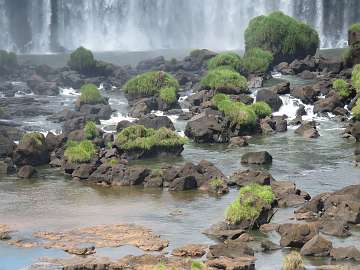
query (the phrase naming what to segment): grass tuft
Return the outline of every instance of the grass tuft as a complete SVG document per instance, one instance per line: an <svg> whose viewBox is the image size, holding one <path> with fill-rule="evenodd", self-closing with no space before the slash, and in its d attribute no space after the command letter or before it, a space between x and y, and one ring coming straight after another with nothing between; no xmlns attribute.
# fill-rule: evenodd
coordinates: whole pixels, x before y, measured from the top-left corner
<svg viewBox="0 0 360 270"><path fill-rule="evenodd" d="M86 139L91 140L99 136L99 133L96 126L95 122L91 121L88 121L85 125L84 130L84 134Z"/></svg>
<svg viewBox="0 0 360 270"><path fill-rule="evenodd" d="M256 102L249 106L254 110L254 111L256 115L260 118L264 118L268 116L271 116L272 112L272 108L265 102L261 101L260 102Z"/></svg>
<svg viewBox="0 0 360 270"><path fill-rule="evenodd" d="M360 23L355 23L351 25L349 29L350 32L360 32Z"/></svg>
<svg viewBox="0 0 360 270"><path fill-rule="evenodd" d="M219 67L227 67L233 70L236 70L238 65L240 64L241 58L239 55L233 52L223 52L225 53L220 53L208 61L208 69L211 70L215 69Z"/></svg>
<svg viewBox="0 0 360 270"><path fill-rule="evenodd" d="M177 100L177 96L176 91L177 91L175 87L165 87L167 88L162 88L160 91L160 95L159 95L162 101L168 104L172 104L176 102Z"/></svg>
<svg viewBox="0 0 360 270"><path fill-rule="evenodd" d="M85 140L80 142L68 141L66 147L66 151L65 149L64 155L70 163L83 163L88 162L95 156L96 152L95 146L94 145L91 141Z"/></svg>
<svg viewBox="0 0 360 270"><path fill-rule="evenodd" d="M80 97L80 101L85 104L96 104L103 103L104 101L104 99L101 94L96 85L92 84L86 84L82 86L80 90L81 94Z"/></svg>
<svg viewBox="0 0 360 270"><path fill-rule="evenodd" d="M349 86L347 82L345 80L341 79L336 79L338 80L333 81L332 85L332 89L336 91L341 97L345 97L345 98L349 97L351 93L350 92Z"/></svg>
<svg viewBox="0 0 360 270"><path fill-rule="evenodd" d="M213 178L210 182L210 186L214 189L216 189L223 186L225 183L225 181L223 179L219 178Z"/></svg>
<svg viewBox="0 0 360 270"><path fill-rule="evenodd" d="M292 252L284 257L283 261L283 265L282 270L305 270L304 261L302 257L299 252L293 251Z"/></svg>
<svg viewBox="0 0 360 270"><path fill-rule="evenodd" d="M358 93L360 93L360 64L358 64L354 66L352 73L352 84L354 88L355 88Z"/></svg>
<svg viewBox="0 0 360 270"><path fill-rule="evenodd" d="M352 116L354 120L359 121L360 121L360 99L358 99L355 106L352 109Z"/></svg>
<svg viewBox="0 0 360 270"><path fill-rule="evenodd" d="M191 270L200 270L204 269L204 263L200 261L192 261L191 266Z"/></svg>
<svg viewBox="0 0 360 270"><path fill-rule="evenodd" d="M220 67L209 71L202 79L201 82L202 87L203 87L215 90L224 89L238 89L243 92L245 92L248 90L247 79L241 75L237 72L229 69L223 68Z"/></svg>

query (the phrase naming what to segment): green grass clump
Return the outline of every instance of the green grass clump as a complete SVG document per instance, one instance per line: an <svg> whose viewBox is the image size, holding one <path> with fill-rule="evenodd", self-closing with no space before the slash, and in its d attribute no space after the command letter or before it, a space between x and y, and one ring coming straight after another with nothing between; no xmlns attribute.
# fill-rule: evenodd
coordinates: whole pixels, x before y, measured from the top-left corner
<svg viewBox="0 0 360 270"><path fill-rule="evenodd" d="M81 94L80 97L80 101L85 104L96 104L103 103L104 101L104 97L102 97L102 96L96 85L92 84L86 84L82 86L80 90Z"/></svg>
<svg viewBox="0 0 360 270"><path fill-rule="evenodd" d="M107 164L110 166L115 166L119 164L119 160L115 159L109 159L111 160L107 160Z"/></svg>
<svg viewBox="0 0 360 270"><path fill-rule="evenodd" d="M358 64L354 66L352 73L352 84L354 88L355 88L358 93L360 93L360 64Z"/></svg>
<svg viewBox="0 0 360 270"><path fill-rule="evenodd" d="M149 150L154 147L172 147L174 146L183 145L187 142L186 138L181 137L177 133L166 128L161 128L157 130L150 128L146 128L141 125L134 125L126 128L116 135L116 145L122 150L127 151L135 149Z"/></svg>
<svg viewBox="0 0 360 270"><path fill-rule="evenodd" d="M336 79L338 80L333 81L332 85L332 89L336 91L341 97L345 97L345 98L349 97L351 93L350 92L349 86L347 82L345 80L341 79Z"/></svg>
<svg viewBox="0 0 360 270"><path fill-rule="evenodd" d="M192 261L191 266L191 270L200 270L204 269L204 263L200 261Z"/></svg>
<svg viewBox="0 0 360 270"><path fill-rule="evenodd" d="M273 56L271 52L263 50L264 49L258 48L253 48L249 50L248 50L245 55L240 64L241 68L239 68L243 70L246 72L251 74L258 73L266 73L269 69L273 61Z"/></svg>
<svg viewBox="0 0 360 270"><path fill-rule="evenodd" d="M179 88L179 84L177 80L173 76L168 73L161 71L153 71L151 72L143 73L131 79L124 85L124 89L125 93L132 94L154 95L158 95L163 88L174 88L177 92Z"/></svg>
<svg viewBox="0 0 360 270"><path fill-rule="evenodd" d="M78 142L70 141L67 143L64 155L70 163L83 163L88 162L95 156L96 152L95 146L94 145L91 141L85 140L84 141Z"/></svg>
<svg viewBox="0 0 360 270"><path fill-rule="evenodd" d="M248 91L247 79L235 71L223 68L216 68L218 69L211 70L202 78L201 83L203 87L215 90L224 89L238 89L244 92Z"/></svg>
<svg viewBox="0 0 360 270"><path fill-rule="evenodd" d="M219 67L227 67L231 69L236 70L241 60L241 57L237 54L233 52L223 52L225 53L220 53L208 61L208 69L211 70L215 69Z"/></svg>
<svg viewBox="0 0 360 270"><path fill-rule="evenodd" d="M90 140L95 138L99 136L99 132L98 131L95 122L91 121L89 121L85 124L84 131L85 138Z"/></svg>
<svg viewBox="0 0 360 270"><path fill-rule="evenodd" d="M176 91L177 91L175 87L167 87L165 88L161 88L159 97L160 95L161 100L168 104L172 104L176 102L177 100L177 96Z"/></svg>
<svg viewBox="0 0 360 270"><path fill-rule="evenodd" d="M352 109L352 116L354 120L359 121L360 121L360 99L358 99L355 106Z"/></svg>
<svg viewBox="0 0 360 270"><path fill-rule="evenodd" d="M38 145L42 145L44 141L44 137L43 134L36 132L32 132L30 133L26 133L22 136L21 141L22 144L28 143L29 141L33 141Z"/></svg>
<svg viewBox="0 0 360 270"><path fill-rule="evenodd" d="M4 50L0 50L0 67L3 68L11 68L16 66L17 64L17 56L16 54L12 52L8 52Z"/></svg>
<svg viewBox="0 0 360 270"><path fill-rule="evenodd" d="M68 62L68 64L72 69L77 71L81 73L87 73L91 72L96 65L96 61L94 59L93 53L89 50L88 50L83 47L80 47L70 54L70 59Z"/></svg>
<svg viewBox="0 0 360 270"><path fill-rule="evenodd" d="M214 95L212 99L212 102L217 108L220 103L221 102L225 100L230 100L229 96L225 94L221 93L218 93Z"/></svg>
<svg viewBox="0 0 360 270"><path fill-rule="evenodd" d="M264 50L270 51L278 62L286 59L289 61L309 55L314 55L319 45L319 35L312 27L297 20L278 11L272 13L267 16L260 16L253 18L250 22L248 27L245 32L245 39L246 51L247 51L253 48L261 48Z"/></svg>
<svg viewBox="0 0 360 270"><path fill-rule="evenodd" d="M299 252L293 251L292 252L284 257L283 261L283 265L282 270L304 270L305 268L303 259Z"/></svg>
<svg viewBox="0 0 360 270"><path fill-rule="evenodd" d="M214 178L210 180L210 186L215 189L216 189L223 186L225 183L225 181L223 179L219 178Z"/></svg>
<svg viewBox="0 0 360 270"><path fill-rule="evenodd" d="M351 25L349 29L350 32L360 32L360 23L355 23Z"/></svg>
<svg viewBox="0 0 360 270"><path fill-rule="evenodd" d="M271 115L272 113L272 109L266 102L260 101L261 102L256 102L249 106L251 106L251 107L254 111L256 115L260 118L264 118Z"/></svg>
<svg viewBox="0 0 360 270"><path fill-rule="evenodd" d="M251 184L241 188L238 197L230 204L225 213L225 217L228 222L232 224L237 224L244 220L250 220L254 221L258 218L263 207L267 204L271 204L274 199L274 194L270 186L262 186L258 184Z"/></svg>

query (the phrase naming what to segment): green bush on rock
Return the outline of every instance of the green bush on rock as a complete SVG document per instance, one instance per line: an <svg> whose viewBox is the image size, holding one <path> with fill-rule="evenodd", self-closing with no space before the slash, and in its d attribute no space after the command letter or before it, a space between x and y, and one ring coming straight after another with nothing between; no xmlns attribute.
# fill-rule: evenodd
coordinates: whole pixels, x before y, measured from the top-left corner
<svg viewBox="0 0 360 270"><path fill-rule="evenodd" d="M38 145L42 145L44 141L44 135L38 132L32 132L30 133L25 133L22 137L20 142L23 144L25 144L31 141L33 141Z"/></svg>
<svg viewBox="0 0 360 270"><path fill-rule="evenodd" d="M355 23L351 25L349 29L350 32L360 32L360 23Z"/></svg>
<svg viewBox="0 0 360 270"><path fill-rule="evenodd" d="M138 75L130 80L124 85L123 89L125 93L137 95L141 95L152 96L160 94L160 90L164 88L174 88L177 92L179 88L179 83L173 76L168 73L161 71L153 71Z"/></svg>
<svg viewBox="0 0 360 270"><path fill-rule="evenodd" d="M352 111L353 119L357 121L360 121L360 99L358 99L355 106L352 109Z"/></svg>
<svg viewBox="0 0 360 270"><path fill-rule="evenodd" d="M245 58L241 59L241 64L239 65L239 69L249 74L265 73L269 70L271 65L273 61L273 56L271 52L263 50L264 49L258 48L252 48L246 52L244 57Z"/></svg>
<svg viewBox="0 0 360 270"><path fill-rule="evenodd" d="M95 138L99 136L99 133L97 129L96 125L93 121L89 121L85 124L84 131L85 138L90 140Z"/></svg>
<svg viewBox="0 0 360 270"><path fill-rule="evenodd" d="M360 64L358 64L354 66L352 73L352 84L354 88L355 88L358 93L360 93Z"/></svg>
<svg viewBox="0 0 360 270"><path fill-rule="evenodd" d="M208 61L208 69L211 70L215 69L219 67L223 67L231 69L236 70L239 64L240 64L241 58L239 55L233 52L223 52L225 53L220 53Z"/></svg>
<svg viewBox="0 0 360 270"><path fill-rule="evenodd" d="M146 128L141 125L134 125L126 128L116 135L115 142L118 148L124 151L129 151L138 149L150 151L153 147L157 147L170 148L176 146L182 146L187 142L186 138L181 137L175 132L165 128L161 128L157 130L150 128Z"/></svg>
<svg viewBox="0 0 360 270"><path fill-rule="evenodd" d="M297 58L303 58L309 55L314 55L319 45L319 35L313 28L299 21L280 12L274 12L266 16L259 16L252 19L249 24L245 32L245 40L246 52L253 48L261 48L271 52L274 56L275 62L278 63L284 61L290 62Z"/></svg>
<svg viewBox="0 0 360 270"><path fill-rule="evenodd" d="M160 95L159 95L162 101L168 104L172 104L176 102L177 100L177 95L176 93L177 91L175 87L165 87L160 90Z"/></svg>
<svg viewBox="0 0 360 270"><path fill-rule="evenodd" d="M220 68L215 69L211 70L203 77L201 81L201 85L206 88L215 90L228 89L238 89L242 92L247 92L248 88L247 81L247 79L235 71L220 67Z"/></svg>
<svg viewBox="0 0 360 270"><path fill-rule="evenodd" d="M266 102L260 101L261 102L256 102L249 106L251 106L251 107L254 111L256 115L260 118L264 118L271 115L272 113L272 109Z"/></svg>
<svg viewBox="0 0 360 270"><path fill-rule="evenodd" d="M0 68L4 68L6 69L15 67L17 64L17 56L16 54L12 52L8 52L4 50L0 50Z"/></svg>
<svg viewBox="0 0 360 270"><path fill-rule="evenodd" d="M86 104L96 104L103 103L104 101L104 97L102 97L102 96L96 85L92 84L86 84L82 86L80 90L81 94L79 99L81 103Z"/></svg>
<svg viewBox="0 0 360 270"><path fill-rule="evenodd" d="M238 196L230 205L226 210L225 215L226 220L231 224L237 224L244 220L250 220L255 221L259 216L264 206L273 202L275 197L270 186L262 186L258 184L251 184L241 188Z"/></svg>
<svg viewBox="0 0 360 270"><path fill-rule="evenodd" d="M84 48L84 47L80 47L73 52L72 52L70 56L70 61L69 59L68 64L72 69L77 71L81 73L85 73L85 74L90 72L94 69L96 65L96 60L95 62L94 57L91 51Z"/></svg>
<svg viewBox="0 0 360 270"><path fill-rule="evenodd" d="M345 98L349 97L351 93L350 92L349 86L347 82L345 80L341 79L336 79L338 80L333 81L332 85L332 89L336 91L340 96Z"/></svg>
<svg viewBox="0 0 360 270"><path fill-rule="evenodd" d="M88 162L95 156L96 152L95 146L94 145L91 141L85 140L80 142L68 141L65 152L64 153L64 157L66 157L68 162L73 163L83 163Z"/></svg>

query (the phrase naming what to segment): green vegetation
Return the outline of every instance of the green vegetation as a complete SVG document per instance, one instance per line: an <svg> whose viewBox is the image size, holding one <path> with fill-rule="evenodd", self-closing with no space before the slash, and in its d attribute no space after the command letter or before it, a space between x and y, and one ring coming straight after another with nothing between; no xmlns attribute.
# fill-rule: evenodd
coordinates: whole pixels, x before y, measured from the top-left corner
<svg viewBox="0 0 360 270"><path fill-rule="evenodd" d="M110 166L115 166L119 164L119 160L117 159L109 159L111 160L107 160L107 164Z"/></svg>
<svg viewBox="0 0 360 270"><path fill-rule="evenodd" d="M161 89L166 88L174 88L177 92L179 88L179 84L177 80L173 76L168 73L161 71L153 71L151 72L143 73L131 79L124 85L124 89L125 93L131 94L152 95L156 95L160 94Z"/></svg>
<svg viewBox="0 0 360 270"><path fill-rule="evenodd" d="M230 205L226 210L225 215L227 221L232 224L237 224L244 220L252 220L253 222L258 218L263 207L267 204L271 204L274 199L274 195L270 186L262 186L258 184L250 184L240 189L239 195Z"/></svg>
<svg viewBox="0 0 360 270"><path fill-rule="evenodd" d="M350 32L360 32L360 23L355 23L354 25L353 23L349 29Z"/></svg>
<svg viewBox="0 0 360 270"><path fill-rule="evenodd" d="M360 99L358 99L355 106L352 109L352 111L353 119L357 121L360 121Z"/></svg>
<svg viewBox="0 0 360 270"><path fill-rule="evenodd" d="M86 84L82 86L80 90L81 94L80 97L80 101L85 104L96 104L103 103L104 101L104 99L101 94L96 85L92 84Z"/></svg>
<svg viewBox="0 0 360 270"><path fill-rule="evenodd" d="M240 64L241 58L239 55L233 52L223 52L225 53L220 53L208 61L208 69L211 70L215 69L219 67L223 67L228 68L234 70L236 70L239 64Z"/></svg>
<svg viewBox="0 0 360 270"><path fill-rule="evenodd" d="M217 107L219 111L223 112L225 116L229 118L233 124L237 124L246 126L250 126L256 124L256 115L254 111L251 106L248 106L240 102L236 102L231 100L228 95L220 94L216 94L212 100L213 104Z"/></svg>
<svg viewBox="0 0 360 270"><path fill-rule="evenodd" d="M95 123L92 121L88 121L85 126L84 128L84 132L85 138L91 140L99 136L99 132L97 128Z"/></svg>
<svg viewBox="0 0 360 270"><path fill-rule="evenodd" d="M80 142L68 141L66 147L64 154L64 155L70 163L81 163L88 162L95 156L96 152L95 146L94 145L91 141L85 140Z"/></svg>
<svg viewBox="0 0 360 270"><path fill-rule="evenodd" d="M42 145L44 141L44 137L43 134L36 132L32 132L30 133L26 133L22 136L21 141L22 144L28 143L29 141L33 141L38 145Z"/></svg>
<svg viewBox="0 0 360 270"><path fill-rule="evenodd" d="M164 264L159 264L152 269L154 270L166 270L166 268Z"/></svg>
<svg viewBox="0 0 360 270"><path fill-rule="evenodd" d="M292 251L291 253L284 257L282 270L305 270L304 262L302 257L299 252L295 251Z"/></svg>
<svg viewBox="0 0 360 270"><path fill-rule="evenodd" d="M303 23L278 11L272 13L267 16L260 16L253 18L250 22L248 27L245 32L245 38L246 52L253 48L260 48L269 51L273 54L276 61L276 63L285 59L291 61L296 58L304 57L307 55L314 55L319 45L319 37L317 32L312 28L310 26Z"/></svg>
<svg viewBox="0 0 360 270"><path fill-rule="evenodd" d="M251 106L251 107L254 111L256 115L260 118L264 118L271 115L272 113L272 109L266 102L260 101L261 102L256 102L249 106Z"/></svg>
<svg viewBox="0 0 360 270"><path fill-rule="evenodd" d="M69 59L68 64L72 69L77 71L81 73L88 73L92 71L96 66L96 62L93 55L91 51L84 48L85 47L80 47L73 52L72 52L70 56L70 61Z"/></svg>
<svg viewBox="0 0 360 270"><path fill-rule="evenodd" d="M210 186L214 189L216 189L223 186L225 183L225 181L223 179L219 178L214 178L210 180Z"/></svg>
<svg viewBox="0 0 360 270"><path fill-rule="evenodd" d="M8 52L4 50L0 50L0 68L11 68L16 66L17 64L17 56L16 54L12 52Z"/></svg>
<svg viewBox="0 0 360 270"><path fill-rule="evenodd" d="M358 64L354 66L352 73L352 84L354 88L355 88L358 93L360 93L360 64Z"/></svg>
<svg viewBox="0 0 360 270"><path fill-rule="evenodd" d="M345 98L349 97L351 93L350 94L350 89L348 84L345 80L341 79L338 79L332 82L332 89L336 91L340 96Z"/></svg>
<svg viewBox="0 0 360 270"><path fill-rule="evenodd" d="M161 100L168 104L172 104L176 102L177 100L177 96L176 91L177 91L175 87L165 87L160 90L160 95Z"/></svg>
<svg viewBox="0 0 360 270"><path fill-rule="evenodd" d="M191 266L191 270L202 270L204 267L204 263L200 261L192 261Z"/></svg>
<svg viewBox="0 0 360 270"><path fill-rule="evenodd" d="M260 73L266 73L269 69L273 61L273 56L271 52L263 50L264 49L258 48L250 48L246 53L240 64L241 68L240 69L246 72L251 74Z"/></svg>
<svg viewBox="0 0 360 270"><path fill-rule="evenodd" d="M213 69L215 70L210 70L205 77L203 77L201 81L201 85L206 88L215 90L224 89L238 89L242 91L242 92L246 92L248 90L247 79L235 71L219 67L221 68Z"/></svg>
<svg viewBox="0 0 360 270"><path fill-rule="evenodd" d="M134 125L126 128L116 135L115 141L117 146L122 150L127 151L135 149L149 150L154 147L171 147L185 144L187 142L186 138L181 137L175 132L165 128L161 128L157 130L145 127L141 125Z"/></svg>

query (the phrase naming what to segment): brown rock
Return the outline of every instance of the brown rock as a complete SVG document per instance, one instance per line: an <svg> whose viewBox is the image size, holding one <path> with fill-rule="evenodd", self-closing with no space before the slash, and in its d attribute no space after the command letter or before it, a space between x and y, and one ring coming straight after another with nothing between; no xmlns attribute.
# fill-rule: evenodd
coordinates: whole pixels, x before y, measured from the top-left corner
<svg viewBox="0 0 360 270"><path fill-rule="evenodd" d="M277 232L281 235L280 245L283 247L292 247L299 248L303 247L305 243L312 239L315 235L317 235L319 230L318 225L319 224L314 223L310 223L306 224L283 224L279 225Z"/></svg>
<svg viewBox="0 0 360 270"><path fill-rule="evenodd" d="M208 248L204 245L194 244L189 244L175 249L172 251L172 255L174 256L183 257L202 257L206 252L206 248Z"/></svg>
<svg viewBox="0 0 360 270"><path fill-rule="evenodd" d="M316 235L303 246L301 250L301 255L306 256L318 256L320 257L324 256L328 256L330 253L331 248L332 250L332 245L331 241L328 240L319 235Z"/></svg>
<svg viewBox="0 0 360 270"><path fill-rule="evenodd" d="M335 260L351 260L360 261L360 251L354 246L351 246L347 247L343 247L333 248L330 253L330 256Z"/></svg>
<svg viewBox="0 0 360 270"><path fill-rule="evenodd" d="M242 256L244 257L234 258L228 258L226 257L208 260L205 265L211 269L215 269L234 270L255 270L255 262L256 258L251 256Z"/></svg>

